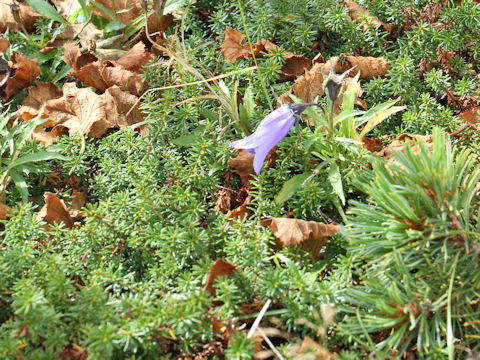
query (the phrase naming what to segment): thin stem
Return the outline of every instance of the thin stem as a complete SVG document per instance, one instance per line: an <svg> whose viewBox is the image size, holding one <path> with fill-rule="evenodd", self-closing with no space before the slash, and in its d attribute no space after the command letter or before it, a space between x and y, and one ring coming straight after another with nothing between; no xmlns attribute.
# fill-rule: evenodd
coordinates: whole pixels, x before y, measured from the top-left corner
<svg viewBox="0 0 480 360"><path fill-rule="evenodd" d="M250 38L246 23L246 20L241 0L238 0L238 3L242 19L244 29L250 49L252 57L256 67L257 67L259 71L258 74L260 82L268 103L270 110L273 111L274 109L269 96L263 77L260 68L258 68L258 65L253 46L252 42Z"/></svg>
<svg viewBox="0 0 480 360"><path fill-rule="evenodd" d="M334 144L334 108L336 101L334 102L332 102L329 117L330 128L329 141L332 148L333 154L334 159L337 160L336 148Z"/></svg>

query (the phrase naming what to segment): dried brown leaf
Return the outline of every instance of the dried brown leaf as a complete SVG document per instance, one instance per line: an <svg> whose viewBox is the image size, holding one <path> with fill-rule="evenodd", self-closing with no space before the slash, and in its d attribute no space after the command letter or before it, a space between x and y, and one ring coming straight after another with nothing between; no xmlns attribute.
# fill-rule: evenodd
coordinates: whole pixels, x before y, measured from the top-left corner
<svg viewBox="0 0 480 360"><path fill-rule="evenodd" d="M9 218L11 212L12 214L13 210L11 207L10 207L2 203L0 203L0 220L5 220Z"/></svg>
<svg viewBox="0 0 480 360"><path fill-rule="evenodd" d="M430 149L433 147L433 140L432 135L421 135L401 134L397 139L393 141L387 146L381 150L374 153L377 155L383 157L387 159L392 163L399 164L394 159L392 150L399 151L403 151L405 148L405 144L408 140L414 154L418 154L420 150L416 145L415 141L422 142L426 143Z"/></svg>
<svg viewBox="0 0 480 360"><path fill-rule="evenodd" d="M86 203L87 198L87 194L86 190L82 188L83 189L77 190L73 189L72 194L72 196L69 214L75 220L79 220L84 217L84 215L81 210L85 205Z"/></svg>
<svg viewBox="0 0 480 360"><path fill-rule="evenodd" d="M254 154L252 154L243 149L238 151L239 155L227 161L228 165L233 167L238 175L239 175L243 184L248 188L250 187L250 180L252 179L251 175L255 173L253 166L253 162Z"/></svg>
<svg viewBox="0 0 480 360"><path fill-rule="evenodd" d="M326 74L328 74L330 70L330 59L332 62L335 73L341 73L355 66L358 66L348 76L354 77L360 70L360 79L369 80L378 76L382 77L385 76L390 68L389 67L387 59L383 58L341 55L340 57L332 57L321 66L321 70Z"/></svg>
<svg viewBox="0 0 480 360"><path fill-rule="evenodd" d="M140 0L97 0L96 2L101 5L102 5L111 13L121 22L126 25L129 25L131 21L135 19L139 16L143 14ZM103 12L100 8L94 4L93 9L95 14L99 16L110 20L109 16Z"/></svg>
<svg viewBox="0 0 480 360"><path fill-rule="evenodd" d="M45 192L44 196L45 204L37 215L37 220L43 220L52 225L56 223L58 224L62 223L69 229L73 228L74 224L64 203L53 194L49 192Z"/></svg>
<svg viewBox="0 0 480 360"><path fill-rule="evenodd" d="M479 106L471 108L467 111L463 112L462 113L458 115L459 119L460 119L465 122L472 125L475 125L479 123L480 110L480 106Z"/></svg>
<svg viewBox="0 0 480 360"><path fill-rule="evenodd" d="M250 196L247 196L242 204L233 210L232 211L230 215L230 218L240 219L244 219L250 216L252 212L247 207L252 199L252 196L248 195Z"/></svg>
<svg viewBox="0 0 480 360"><path fill-rule="evenodd" d="M262 225L269 226L274 236L285 246L296 246L310 239L316 240L320 240L324 238L333 236L339 229L339 225L328 224L312 221L306 221L298 219L288 218L272 218L263 220L262 221Z"/></svg>
<svg viewBox="0 0 480 360"><path fill-rule="evenodd" d="M128 70L137 73L153 58L153 54L148 51L145 46L144 42L138 42L135 46L130 49L126 54L116 61L112 61L106 62L115 65L113 66L121 67L126 70Z"/></svg>
<svg viewBox="0 0 480 360"><path fill-rule="evenodd" d="M138 97L133 95L128 92L122 90L117 86L112 86L105 91L104 95L106 117L105 118L94 123L89 133L90 136L98 138L105 134L108 129L115 128L123 128L127 126L135 124L144 120L144 116L138 107ZM133 107L132 111L129 110Z"/></svg>
<svg viewBox="0 0 480 360"><path fill-rule="evenodd" d="M18 113L21 118L25 121L29 120L37 116L41 108L46 106L48 100L61 98L63 94L62 90L57 87L56 85L51 82L37 82L35 87L29 88L27 96L24 100L21 107L18 109ZM42 114L42 117L48 117L48 110L44 107L44 114Z"/></svg>
<svg viewBox="0 0 480 360"><path fill-rule="evenodd" d="M13 75L7 80L4 92L3 100L5 101L17 94L23 89L30 85L36 78L40 73L40 69L38 65L38 59L31 60L26 57L14 53L14 63L11 69Z"/></svg>
<svg viewBox="0 0 480 360"><path fill-rule="evenodd" d="M5 38L4 37L0 37L0 53L4 54L7 50L10 45L9 41Z"/></svg>
<svg viewBox="0 0 480 360"><path fill-rule="evenodd" d="M122 62L118 63L117 67L115 62L109 62L105 63L98 60L96 56L88 52L82 54L78 46L71 44L65 44L64 50L63 60L75 70L67 75L73 76L88 85L93 87L102 92L113 85L117 85L123 90L127 91L139 97L144 91L146 86L143 82L139 75L134 72L124 68L120 65L126 65L132 68L139 69L143 66L143 62L150 56L141 50L143 43L135 49L133 53ZM132 58L137 60L140 64L134 65L132 62Z"/></svg>
<svg viewBox="0 0 480 360"><path fill-rule="evenodd" d="M205 285L203 289L207 291L214 297L215 295L215 291L213 285L216 279L221 276L230 276L233 271L237 269L235 266L219 258L212 266Z"/></svg>
<svg viewBox="0 0 480 360"><path fill-rule="evenodd" d="M389 24L383 23L378 17L370 15L368 11L353 1L351 0L343 0L343 4L347 9L350 17L357 22L361 23L363 18L367 18L369 22L373 24L375 28L382 26L387 32L392 32L393 27ZM363 31L367 31L367 25L363 25Z"/></svg>
<svg viewBox="0 0 480 360"><path fill-rule="evenodd" d="M315 63L313 67L309 70L307 70L305 74L297 78L293 86L293 91L295 95L301 99L306 103L314 102L315 97L323 95L324 89L323 84L324 78L321 71L323 68L323 64Z"/></svg>
<svg viewBox="0 0 480 360"><path fill-rule="evenodd" d="M69 129L70 134L89 134L91 128L94 123L98 121L104 121L106 117L105 106L105 101L104 97L95 93L89 88L77 88L74 83L66 83L63 87L63 97L47 101L47 108L50 114L50 118L58 124L65 128Z"/></svg>
<svg viewBox="0 0 480 360"><path fill-rule="evenodd" d="M23 2L17 2L12 0L0 1L0 32L4 33L8 27L12 31L16 31L23 30L20 24L16 21L14 16L12 12L12 6L18 6L18 11L19 19L24 26L28 30L33 30L35 21L43 16L35 10L29 5Z"/></svg>
<svg viewBox="0 0 480 360"><path fill-rule="evenodd" d="M82 46L87 47L91 41L95 42L103 39L103 31L97 28L96 26L89 22L84 24L72 24L70 23L66 25L64 30L46 43L46 46L39 52L44 54L61 47L78 37Z"/></svg>
<svg viewBox="0 0 480 360"><path fill-rule="evenodd" d="M243 40L245 39L245 35L242 34L236 30L231 28L227 28L225 32L225 39L220 48L222 54L228 63L233 63L237 60L245 58L251 56L250 49L248 44L242 45Z"/></svg>
<svg viewBox="0 0 480 360"><path fill-rule="evenodd" d="M245 36L236 30L228 27L225 33L225 38L224 42L220 47L220 49L227 62L232 63L240 59L247 58L252 56L249 44L242 45ZM283 81L295 78L304 73L311 65L311 60L303 56L294 54L289 52L284 52L285 62L281 70L282 72L281 76L279 80ZM263 53L270 53L278 47L269 41L263 39L254 44L254 51L255 57L263 57Z"/></svg>

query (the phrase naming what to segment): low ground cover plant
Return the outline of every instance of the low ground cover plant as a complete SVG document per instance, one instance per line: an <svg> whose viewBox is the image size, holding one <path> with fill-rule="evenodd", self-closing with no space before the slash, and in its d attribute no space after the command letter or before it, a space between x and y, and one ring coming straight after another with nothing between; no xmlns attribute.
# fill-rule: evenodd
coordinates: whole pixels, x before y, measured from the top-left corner
<svg viewBox="0 0 480 360"><path fill-rule="evenodd" d="M5 359L360 359L364 358L475 359L480 351L479 188L478 91L480 4L474 1L382 1L284 0L162 1L148 2L82 1L65 9L57 1L30 0L0 6L1 97L5 104L0 125L2 152L0 286L0 358Z"/></svg>

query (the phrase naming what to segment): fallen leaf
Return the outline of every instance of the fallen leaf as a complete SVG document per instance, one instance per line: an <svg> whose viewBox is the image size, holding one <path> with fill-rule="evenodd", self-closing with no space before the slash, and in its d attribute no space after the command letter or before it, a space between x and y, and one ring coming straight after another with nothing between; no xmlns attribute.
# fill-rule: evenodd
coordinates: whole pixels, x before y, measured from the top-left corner
<svg viewBox="0 0 480 360"><path fill-rule="evenodd" d="M18 2L11 0L9 1L4 1L0 2L0 32L3 33L7 30L7 28L14 32L21 30L23 30L22 27L15 19L14 12L15 14L15 6L17 6L18 12L18 18L27 30L33 30L35 21L43 16L35 10L29 5L23 2ZM11 11L13 6L13 12Z"/></svg>
<svg viewBox="0 0 480 360"><path fill-rule="evenodd" d="M229 217L233 219L244 219L250 216L252 212L247 207L252 199L252 196L248 195L250 196L247 196L242 204L233 210L232 210L230 215Z"/></svg>
<svg viewBox="0 0 480 360"><path fill-rule="evenodd" d="M347 9L350 17L357 22L360 23L362 22L364 18L367 18L370 23L374 25L375 29L381 26L388 32L392 32L392 25L384 23L378 19L378 17L370 15L368 11L353 1L351 0L343 0L343 4ZM368 26L364 24L363 27L363 31L366 31L368 28Z"/></svg>
<svg viewBox="0 0 480 360"><path fill-rule="evenodd" d="M284 56L285 62L281 69L282 73L278 81L284 81L296 78L304 73L311 65L312 61L304 56L300 55L296 55L290 52L284 52ZM266 40L262 39L255 44L255 57L263 57L262 52L268 53L272 53L272 48L274 51L277 47L276 45Z"/></svg>
<svg viewBox="0 0 480 360"><path fill-rule="evenodd" d="M225 39L220 48L222 54L228 63L233 63L237 60L243 59L251 56L250 52L250 48L248 44L242 46L245 36L236 30L232 28L227 28L225 32Z"/></svg>
<svg viewBox="0 0 480 360"><path fill-rule="evenodd" d="M480 106L476 106L478 107L474 107L467 111L463 112L457 116L459 117L458 118L467 123L473 125L475 125L479 123L480 110Z"/></svg>
<svg viewBox="0 0 480 360"><path fill-rule="evenodd" d="M38 65L38 59L31 60L26 57L14 53L13 57L14 59L14 63L11 67L12 74L7 81L5 86L3 100L5 101L17 94L23 89L32 83L40 73L40 69Z"/></svg>
<svg viewBox="0 0 480 360"><path fill-rule="evenodd" d="M328 224L312 221L305 221L300 219L288 218L271 218L269 219L262 220L262 225L269 226L274 236L285 246L296 246L311 238L314 240L320 240L326 237L330 237L339 231L339 225Z"/></svg>
<svg viewBox="0 0 480 360"><path fill-rule="evenodd" d="M0 203L0 220L5 220L9 218L11 213L13 212L13 209L10 207L2 203Z"/></svg>
<svg viewBox="0 0 480 360"><path fill-rule="evenodd" d="M95 2L107 9L118 20L124 24L129 25L131 21L144 14L143 13L140 0L98 0ZM94 3L93 6L93 10L95 14L106 19L111 20L111 18L99 7Z"/></svg>
<svg viewBox="0 0 480 360"><path fill-rule="evenodd" d="M213 285L216 279L221 276L230 276L233 271L237 269L235 266L219 258L212 266L205 285L203 289L209 292L211 296L215 297L215 291Z"/></svg>
<svg viewBox="0 0 480 360"><path fill-rule="evenodd" d="M116 86L112 86L104 92L105 110L106 115L105 118L98 121L93 124L89 134L91 137L99 138L106 133L108 129L115 128L119 129L131 125L135 124L144 120L144 115L139 108L138 97L133 95L128 92L122 90Z"/></svg>
<svg viewBox="0 0 480 360"><path fill-rule="evenodd" d="M311 69L306 71L304 75L301 76L296 79L292 89L295 95L301 99L306 103L312 103L317 96L322 96L324 90L323 81L324 83L324 78L321 70L323 69L323 64L319 63L315 63ZM329 73L327 72L325 75Z"/></svg>
<svg viewBox="0 0 480 360"><path fill-rule="evenodd" d="M45 204L37 215L37 220L42 220L46 221L50 225L63 223L65 227L69 228L69 229L73 228L74 224L64 203L53 194L49 192L45 192L44 196Z"/></svg>
<svg viewBox="0 0 480 360"><path fill-rule="evenodd" d="M89 88L77 88L74 83L66 83L62 90L58 88L52 83L44 83L38 82L35 87L30 89L28 94L18 112L19 116L25 121L29 120L37 116L41 108L45 108L41 117L48 118L46 122L38 126L34 131L33 138L46 144L51 144L55 138L68 132L72 134L87 134L92 137L99 138L112 128L121 128L138 123L144 120L144 114L138 109L138 98L116 86L109 88L101 95L96 94Z"/></svg>
<svg viewBox="0 0 480 360"><path fill-rule="evenodd" d="M56 122L57 126L60 125L68 129L70 134L89 134L90 130L95 122L104 121L106 117L105 102L104 97L95 93L89 88L77 88L75 83L65 83L63 87L63 97L47 101L47 107L50 119Z"/></svg>
<svg viewBox="0 0 480 360"><path fill-rule="evenodd" d="M330 70L330 60L332 62L335 73L341 73L355 66L357 66L348 76L354 77L360 71L360 79L369 80L378 76L382 77L386 75L390 68L389 67L387 59L380 57L381 58L370 57L341 55L340 57L332 57L322 65L320 69L324 74L328 74Z"/></svg>
<svg viewBox="0 0 480 360"><path fill-rule="evenodd" d="M5 38L4 37L0 37L0 53L4 54L7 50L10 45L9 41Z"/></svg>
<svg viewBox="0 0 480 360"><path fill-rule="evenodd" d="M69 213L71 217L74 220L79 220L84 217L84 215L81 210L85 206L87 198L87 194L86 190L82 188L83 189L77 190L73 189L72 194L70 209Z"/></svg>
<svg viewBox="0 0 480 360"><path fill-rule="evenodd" d="M412 150L414 154L418 154L420 150L416 145L415 141L422 142L426 143L431 150L433 146L433 140L432 135L421 135L401 134L397 139L393 141L387 146L382 149L382 150L375 152L376 155L387 159L392 163L399 164L396 160L393 159L394 156L392 150L399 151L404 151L406 141L408 141L411 146Z"/></svg>
<svg viewBox="0 0 480 360"><path fill-rule="evenodd" d="M250 181L252 179L251 175L255 173L253 166L254 153L252 154L243 149L238 151L239 155L227 161L228 165L233 167L238 175L239 175L244 186L248 188L251 186Z"/></svg>
<svg viewBox="0 0 480 360"><path fill-rule="evenodd" d="M138 42L135 46L130 49L126 54L116 61L107 61L107 64L112 64L113 66L122 67L122 68L136 73L140 72L143 67L153 58L153 54L148 51L145 46L144 42Z"/></svg>
<svg viewBox="0 0 480 360"><path fill-rule="evenodd" d="M63 60L75 70L66 76L73 76L88 85L93 87L102 92L113 85L117 85L123 90L127 91L139 97L144 91L146 87L139 75L134 72L119 66L115 66L115 62L109 62L105 63L98 60L96 56L88 52L82 54L78 46L74 44L65 44L64 51ZM128 57L123 61L119 58L120 64L126 64L133 68L140 69L143 65L134 66L131 62L131 58L135 58L139 61L145 61L147 55L143 54L139 59L135 54ZM141 45L133 52L135 53Z"/></svg>
<svg viewBox="0 0 480 360"><path fill-rule="evenodd" d="M219 48L227 62L233 63L237 60L251 57L252 55L250 47L248 44L242 44L245 38L245 36L236 30L228 27L225 33L225 40ZM285 62L281 69L282 73L279 80L283 81L295 78L302 74L311 66L311 60L303 56L294 54L286 51L284 53ZM278 47L269 41L262 39L253 45L253 51L256 58L263 57L263 53L270 53Z"/></svg>
<svg viewBox="0 0 480 360"><path fill-rule="evenodd" d="M81 6L78 0L51 0L52 2L55 6L58 12L66 19L71 15L81 8Z"/></svg>
<svg viewBox="0 0 480 360"><path fill-rule="evenodd" d="M89 22L90 23L78 24L67 24L62 32L54 37L46 43L46 46L40 50L40 53L45 54L57 48L63 47L64 45L78 37L82 46L87 48L91 42L96 42L102 39L104 35L102 30L98 29L96 26Z"/></svg>
<svg viewBox="0 0 480 360"><path fill-rule="evenodd" d="M21 107L18 110L18 115L25 121L35 118L38 114L41 108L44 107L44 113L41 117L48 117L48 111L46 105L49 100L61 98L63 93L56 85L51 82L37 82L35 87L29 88L28 93L23 102Z"/></svg>
<svg viewBox="0 0 480 360"><path fill-rule="evenodd" d="M312 359L319 360L334 360L335 358L328 350L307 336L304 339L296 356L300 356L304 354L309 354L314 355Z"/></svg>

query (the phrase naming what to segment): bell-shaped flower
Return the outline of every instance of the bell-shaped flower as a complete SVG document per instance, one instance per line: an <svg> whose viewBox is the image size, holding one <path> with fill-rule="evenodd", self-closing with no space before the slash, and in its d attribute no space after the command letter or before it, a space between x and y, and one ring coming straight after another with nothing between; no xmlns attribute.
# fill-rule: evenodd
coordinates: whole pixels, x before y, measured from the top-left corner
<svg viewBox="0 0 480 360"><path fill-rule="evenodd" d="M297 117L304 111L306 107L318 104L286 104L275 110L265 117L260 123L254 133L243 139L230 143L231 146L238 149L244 149L250 153L255 152L254 161L254 171L259 174L263 166L264 161L271 149L285 137L293 126Z"/></svg>

